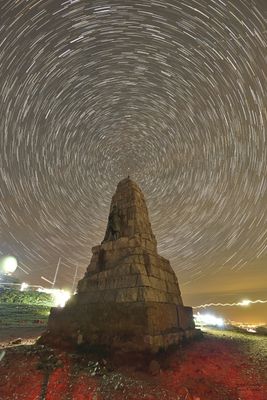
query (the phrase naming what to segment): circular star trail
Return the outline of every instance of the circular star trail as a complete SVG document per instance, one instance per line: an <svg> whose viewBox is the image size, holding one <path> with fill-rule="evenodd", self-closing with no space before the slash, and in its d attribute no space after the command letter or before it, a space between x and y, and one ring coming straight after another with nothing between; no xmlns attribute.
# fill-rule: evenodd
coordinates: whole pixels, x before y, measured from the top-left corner
<svg viewBox="0 0 267 400"><path fill-rule="evenodd" d="M244 274L256 263L267 259L267 209L266 84L267 80L266 19L267 4L265 0L196 0L173 1L153 0L81 1L0 0L0 63L1 99L0 139L1 253L14 255L33 282L40 283L40 276L44 275L51 279L59 256L64 260L59 279L66 284L71 284L75 264L81 265L80 276L89 262L91 248L103 239L111 197L119 180L128 175L139 184L146 196L153 229L158 240L159 253L170 259L182 285L221 271L236 277L240 271Z"/></svg>

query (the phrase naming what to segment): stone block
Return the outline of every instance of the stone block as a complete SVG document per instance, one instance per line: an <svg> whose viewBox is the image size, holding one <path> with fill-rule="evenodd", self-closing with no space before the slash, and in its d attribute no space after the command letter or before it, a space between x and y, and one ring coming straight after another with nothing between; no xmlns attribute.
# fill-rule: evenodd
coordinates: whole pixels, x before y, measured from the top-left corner
<svg viewBox="0 0 267 400"><path fill-rule="evenodd" d="M104 298L104 302L107 303L111 303L116 301L117 294L116 290L106 290L103 294Z"/></svg>
<svg viewBox="0 0 267 400"><path fill-rule="evenodd" d="M147 309L147 313L149 328L149 332L155 335L161 334L174 331L178 329L178 323L176 306L174 304L160 303L159 304L155 303L150 303Z"/></svg>
<svg viewBox="0 0 267 400"><path fill-rule="evenodd" d="M146 275L147 277L147 273L144 265L140 263L133 263L135 264L131 264L130 269L131 267L131 273L134 274L139 274Z"/></svg>
<svg viewBox="0 0 267 400"><path fill-rule="evenodd" d="M150 285L151 287L162 291L166 291L166 282L163 280L153 276L150 276L149 279Z"/></svg>
<svg viewBox="0 0 267 400"><path fill-rule="evenodd" d="M128 257L128 261L132 264L137 264L135 265L139 264L142 264L142 261L140 261L140 256L136 255L131 255Z"/></svg>
<svg viewBox="0 0 267 400"><path fill-rule="evenodd" d="M170 293L166 293L166 301L169 303L178 304L178 296L177 296L174 294Z"/></svg>
<svg viewBox="0 0 267 400"><path fill-rule="evenodd" d="M177 313L178 317L179 325L182 329L187 330L194 329L195 327L193 316L193 311L191 307L186 307L182 305L178 305L177 308Z"/></svg>
<svg viewBox="0 0 267 400"><path fill-rule="evenodd" d="M129 274L131 275L120 276L115 278L115 288L129 288L136 287L137 278L137 274Z"/></svg>
<svg viewBox="0 0 267 400"><path fill-rule="evenodd" d="M129 238L127 237L122 237L112 243L115 243L113 244L114 250L117 250L123 248L127 248L129 245Z"/></svg>
<svg viewBox="0 0 267 400"><path fill-rule="evenodd" d="M165 302L167 301L165 293L159 290L157 290L151 287L147 287L143 286L145 287L139 287L138 290L138 301L143 302Z"/></svg>
<svg viewBox="0 0 267 400"><path fill-rule="evenodd" d="M165 272L165 278L167 282L173 283L173 275L166 271Z"/></svg>
<svg viewBox="0 0 267 400"><path fill-rule="evenodd" d="M109 274L109 270L106 270L98 272L98 279L107 279Z"/></svg>
<svg viewBox="0 0 267 400"><path fill-rule="evenodd" d="M136 287L137 286L147 286L147 287L151 286L150 283L149 277L148 276L143 274L141 274L137 275Z"/></svg>
<svg viewBox="0 0 267 400"><path fill-rule="evenodd" d="M157 278L161 279L160 270L159 268L154 265L151 265L150 267L150 271L149 276L153 276Z"/></svg>
<svg viewBox="0 0 267 400"><path fill-rule="evenodd" d="M86 293L86 298L84 298L84 301L87 303L96 303L103 302L103 292L99 290L91 290L91 291ZM80 302L83 303L82 298Z"/></svg>
<svg viewBox="0 0 267 400"><path fill-rule="evenodd" d="M165 271L159 268L159 275L160 279L164 280L165 282L166 280L166 278Z"/></svg>
<svg viewBox="0 0 267 400"><path fill-rule="evenodd" d="M136 247L134 250L135 254L138 254L140 257L142 263L144 262L143 257L143 248L141 247Z"/></svg>
<svg viewBox="0 0 267 400"><path fill-rule="evenodd" d="M136 302L138 298L138 288L125 288L123 289L118 289L117 292L116 301L117 303L126 302Z"/></svg>
<svg viewBox="0 0 267 400"><path fill-rule="evenodd" d="M166 286L167 292L172 293L178 295L180 294L179 288L178 287L174 282L166 281Z"/></svg>
<svg viewBox="0 0 267 400"><path fill-rule="evenodd" d="M115 277L112 276L107 279L106 280L106 289L112 289L116 288L116 281Z"/></svg>
<svg viewBox="0 0 267 400"><path fill-rule="evenodd" d="M97 286L99 290L104 290L106 287L106 279L104 278L98 278L98 284Z"/></svg>
<svg viewBox="0 0 267 400"><path fill-rule="evenodd" d="M156 250L156 246L154 242L153 244L153 242L149 240L145 240L145 247L148 251L155 252Z"/></svg>
<svg viewBox="0 0 267 400"><path fill-rule="evenodd" d="M151 251L149 255L150 261L150 263L153 265L158 266L158 256L153 253L152 255Z"/></svg>
<svg viewBox="0 0 267 400"><path fill-rule="evenodd" d="M87 279L86 282L86 288L87 290L96 289L98 288L98 278L97 276L93 276L92 279ZM103 282L103 277L102 280Z"/></svg>
<svg viewBox="0 0 267 400"><path fill-rule="evenodd" d="M138 237L134 237L130 239L129 242L129 247L135 248L141 246L141 241Z"/></svg>
<svg viewBox="0 0 267 400"><path fill-rule="evenodd" d="M111 270L109 270L109 276L121 276L128 275L132 273L131 265L130 263L128 264L127 262L127 264L123 262L123 263L116 266Z"/></svg>

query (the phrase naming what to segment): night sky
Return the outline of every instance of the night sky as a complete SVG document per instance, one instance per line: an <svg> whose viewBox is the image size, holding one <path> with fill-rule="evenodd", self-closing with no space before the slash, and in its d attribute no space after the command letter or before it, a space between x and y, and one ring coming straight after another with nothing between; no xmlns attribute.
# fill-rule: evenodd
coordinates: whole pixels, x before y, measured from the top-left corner
<svg viewBox="0 0 267 400"><path fill-rule="evenodd" d="M16 276L31 283L45 284L40 275L52 279L59 256L63 258L58 277L58 284L71 287L76 264L80 267L78 276L82 277L91 257L91 247L100 243L104 236L111 198L119 181L129 174L145 193L153 229L158 241L159 253L169 259L178 277L185 303L193 305L214 301L239 301L244 298L267 299L267 57L267 0L146 0L89 1L83 0L0 0L0 199L0 253L15 255L27 275L20 269ZM243 312L252 319L267 322L267 307L262 305Z"/></svg>

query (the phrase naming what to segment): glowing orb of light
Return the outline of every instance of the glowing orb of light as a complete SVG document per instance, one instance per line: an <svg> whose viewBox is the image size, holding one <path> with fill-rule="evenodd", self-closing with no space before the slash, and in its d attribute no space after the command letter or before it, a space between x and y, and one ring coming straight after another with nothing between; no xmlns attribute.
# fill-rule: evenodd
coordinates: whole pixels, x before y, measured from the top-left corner
<svg viewBox="0 0 267 400"><path fill-rule="evenodd" d="M18 264L16 258L12 256L5 256L0 258L0 272L1 272L5 274L10 274L14 273L16 269Z"/></svg>
<svg viewBox="0 0 267 400"><path fill-rule="evenodd" d="M66 302L70 299L71 295L72 294L68 291L64 290L54 290L54 291L52 294L52 295L54 299L54 305L57 307L64 307Z"/></svg>
<svg viewBox="0 0 267 400"><path fill-rule="evenodd" d="M242 300L239 304L241 306L247 306L251 304L251 300L250 300L244 299L246 300Z"/></svg>

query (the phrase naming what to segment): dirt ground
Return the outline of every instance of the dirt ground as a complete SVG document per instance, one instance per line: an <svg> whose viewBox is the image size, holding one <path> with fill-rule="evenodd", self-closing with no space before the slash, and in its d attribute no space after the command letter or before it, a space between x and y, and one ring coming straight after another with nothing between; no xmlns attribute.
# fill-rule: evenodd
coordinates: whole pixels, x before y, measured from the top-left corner
<svg viewBox="0 0 267 400"><path fill-rule="evenodd" d="M34 343L42 328L38 327L33 331L27 329L23 332L19 332L23 342L11 345L10 341L14 340L14 331L8 338L8 332L0 331L0 337L2 341L0 353L0 400L7 400L73 400L137 400L141 399L152 400L267 400L267 337L241 334L225 331L209 331L204 334L204 338L184 345L174 353L167 356L162 355L155 359L154 368L149 368L147 361L129 362L129 366L116 364L115 360L100 359L81 353L68 353L35 345Z"/></svg>
<svg viewBox="0 0 267 400"><path fill-rule="evenodd" d="M26 342L28 338L31 342L35 342L37 336L38 337L44 330L44 326L38 326L34 327L10 327L6 328L1 327L0 332L0 348L7 346L14 340L19 338L23 339L23 343L27 343Z"/></svg>

